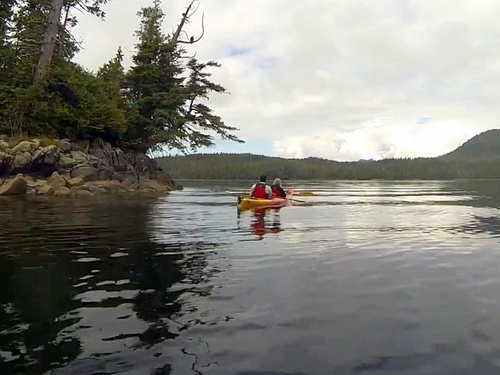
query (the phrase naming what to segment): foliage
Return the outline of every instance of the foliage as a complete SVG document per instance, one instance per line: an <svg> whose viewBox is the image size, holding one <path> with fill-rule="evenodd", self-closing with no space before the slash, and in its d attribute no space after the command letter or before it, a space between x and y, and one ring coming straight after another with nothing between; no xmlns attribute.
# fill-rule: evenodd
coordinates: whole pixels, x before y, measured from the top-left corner
<svg viewBox="0 0 500 375"><path fill-rule="evenodd" d="M141 25L137 33L137 50L132 58L133 65L127 72L123 67L123 52L118 48L118 54L94 73L70 61L81 47L70 32L78 23L78 11L83 11L104 19L105 14L102 7L110 0L64 0L60 18L60 25L48 72L39 83L34 77L49 26L49 16L58 13L54 12L53 0L5 0L0 4L0 133L19 138L42 135L76 140L94 138L103 138L110 142L145 152L152 148L165 147L182 150L212 145L212 133L239 142L232 132L238 129L226 125L205 103L211 93L225 93L225 88L209 81L210 73L206 70L220 66L212 61L203 63L188 55L176 40L162 32L164 17L159 0L155 1L153 6L143 8L138 14L141 18Z"/></svg>
<svg viewBox="0 0 500 375"><path fill-rule="evenodd" d="M129 119L131 131L127 133L126 141L128 145L146 150L152 147L166 147L184 151L188 148L193 150L199 147L213 145L213 136L209 133L215 133L224 138L239 142L238 138L230 133L238 129L224 124L220 117L213 114L211 109L199 100L207 100L211 92L224 93L225 89L209 80L211 73L205 72L207 68L220 66L215 62L200 63L196 58L190 57L186 66L182 63L187 58L183 49L161 30L164 14L160 6L160 2L156 0L152 7L144 8L139 14L142 19L140 28L136 34L139 40L136 54L133 58L134 65L127 75L125 87L132 110ZM184 73L188 74L187 80Z"/></svg>
<svg viewBox="0 0 500 375"><path fill-rule="evenodd" d="M20 136L12 138L6 138L5 140L9 146L9 148L12 148L18 145L20 142L25 141L32 141L34 137L30 137L26 135L20 135ZM43 136L39 138L38 138L41 147L46 147L51 145L55 145L57 146L61 143L59 141L49 137Z"/></svg>

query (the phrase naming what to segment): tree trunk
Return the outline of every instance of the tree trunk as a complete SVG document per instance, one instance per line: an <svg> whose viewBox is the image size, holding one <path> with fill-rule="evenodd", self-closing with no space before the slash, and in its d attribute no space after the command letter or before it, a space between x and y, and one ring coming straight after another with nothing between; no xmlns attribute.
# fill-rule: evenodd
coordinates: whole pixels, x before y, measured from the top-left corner
<svg viewBox="0 0 500 375"><path fill-rule="evenodd" d="M51 10L48 19L48 25L44 35L44 38L41 49L41 54L37 66L35 74L35 82L38 82L44 79L48 71L52 58L58 33L61 14L64 0L51 0Z"/></svg>
<svg viewBox="0 0 500 375"><path fill-rule="evenodd" d="M194 2L194 0L192 0L186 10L182 15L181 21L173 35L171 44L172 43L174 46L178 42L180 34L184 26L184 25L189 18L190 16L190 12Z"/></svg>

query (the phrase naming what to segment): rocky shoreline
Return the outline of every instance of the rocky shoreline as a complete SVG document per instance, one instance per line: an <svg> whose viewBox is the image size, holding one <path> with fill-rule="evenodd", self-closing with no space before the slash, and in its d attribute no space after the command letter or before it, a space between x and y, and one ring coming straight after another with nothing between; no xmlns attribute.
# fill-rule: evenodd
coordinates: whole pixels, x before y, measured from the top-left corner
<svg viewBox="0 0 500 375"><path fill-rule="evenodd" d="M73 143L68 140L42 139L34 139L17 142L10 140L5 137L0 137L0 196L34 194L46 196L57 196L90 197L106 194L153 193L163 193L182 188L173 181L168 174L158 167L156 161L141 153L127 152L99 139L88 142Z"/></svg>

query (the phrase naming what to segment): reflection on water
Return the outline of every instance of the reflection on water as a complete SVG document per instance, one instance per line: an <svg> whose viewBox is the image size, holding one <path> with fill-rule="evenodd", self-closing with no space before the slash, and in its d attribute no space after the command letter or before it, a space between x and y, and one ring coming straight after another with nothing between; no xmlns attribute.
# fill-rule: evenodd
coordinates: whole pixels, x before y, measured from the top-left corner
<svg viewBox="0 0 500 375"><path fill-rule="evenodd" d="M98 200L94 202L24 199L0 200L0 374L395 374L498 374L500 365L500 304L499 237L500 181L355 182L297 182L287 184L314 191L316 195L289 207L236 212L236 198L224 192L228 189L241 190L247 183L184 183L186 190L164 198Z"/></svg>
<svg viewBox="0 0 500 375"><path fill-rule="evenodd" d="M265 234L278 234L281 230L280 212L281 208L263 208L259 207L251 210L250 211L252 215L250 227L251 232L255 235L258 240L262 240ZM246 214L237 211L238 223L238 228L241 229L242 216Z"/></svg>

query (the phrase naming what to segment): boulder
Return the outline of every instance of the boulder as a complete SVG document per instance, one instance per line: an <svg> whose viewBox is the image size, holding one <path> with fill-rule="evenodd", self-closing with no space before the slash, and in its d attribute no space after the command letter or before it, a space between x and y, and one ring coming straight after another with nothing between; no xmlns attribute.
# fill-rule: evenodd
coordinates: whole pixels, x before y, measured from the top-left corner
<svg viewBox="0 0 500 375"><path fill-rule="evenodd" d="M98 170L95 168L88 165L76 165L71 172L71 177L74 178L80 178L84 181L93 181L97 180L98 176Z"/></svg>
<svg viewBox="0 0 500 375"><path fill-rule="evenodd" d="M74 159L70 156L62 154L60 157L58 165L60 169L69 169L79 164L79 162Z"/></svg>
<svg viewBox="0 0 500 375"><path fill-rule="evenodd" d="M15 154L22 153L31 153L35 148L35 144L31 142L27 141L21 141L20 143L11 149L11 153L15 155Z"/></svg>
<svg viewBox="0 0 500 375"><path fill-rule="evenodd" d="M54 192L54 196L70 196L71 194L71 190L69 188L65 187L59 187L61 188L57 188Z"/></svg>
<svg viewBox="0 0 500 375"><path fill-rule="evenodd" d="M39 139L32 139L31 142L33 146L32 145L32 150L34 150L40 147L41 140Z"/></svg>
<svg viewBox="0 0 500 375"><path fill-rule="evenodd" d="M69 140L68 139L64 139L59 142L59 147L62 152L66 153L71 151L71 144Z"/></svg>
<svg viewBox="0 0 500 375"><path fill-rule="evenodd" d="M76 161L78 165L79 164L87 164L89 159L88 155L81 151L71 151L70 155L72 159Z"/></svg>
<svg viewBox="0 0 500 375"><path fill-rule="evenodd" d="M106 167L101 167L100 169L99 167L99 172L98 179L101 180L108 180L112 178L114 172L113 169Z"/></svg>
<svg viewBox="0 0 500 375"><path fill-rule="evenodd" d="M88 190L90 192L94 194L95 195L100 195L105 194L107 193L106 189L93 185L89 185Z"/></svg>
<svg viewBox="0 0 500 375"><path fill-rule="evenodd" d="M82 178L76 177L74 178L72 178L67 181L67 184L70 188L80 186L84 184L84 182Z"/></svg>
<svg viewBox="0 0 500 375"><path fill-rule="evenodd" d="M124 181L124 177L120 173L114 172L111 177L111 179L117 181L122 182Z"/></svg>
<svg viewBox="0 0 500 375"><path fill-rule="evenodd" d="M39 148L34 152L32 158L34 167L38 165L46 164L49 165L56 165L59 159L59 153L57 147L54 145L50 145L46 147Z"/></svg>
<svg viewBox="0 0 500 375"><path fill-rule="evenodd" d="M30 167L31 163L31 154L28 152L18 152L14 154L14 157L10 166L11 172L15 173L21 171L28 171Z"/></svg>
<svg viewBox="0 0 500 375"><path fill-rule="evenodd" d="M0 151L6 151L10 150L9 144L4 140L2 140L4 139L0 140Z"/></svg>
<svg viewBox="0 0 500 375"><path fill-rule="evenodd" d="M155 180L144 180L140 182L141 190L147 189L151 189L154 191L160 192L164 192L170 190L166 185L162 184Z"/></svg>
<svg viewBox="0 0 500 375"><path fill-rule="evenodd" d="M122 185L125 187L128 187L133 184L133 181L127 178L122 181Z"/></svg>
<svg viewBox="0 0 500 375"><path fill-rule="evenodd" d="M36 182L34 178L31 176L26 176L25 179L28 185L28 187L34 187L36 186Z"/></svg>
<svg viewBox="0 0 500 375"><path fill-rule="evenodd" d="M83 190L75 187L71 189L71 193L75 195L76 197L81 198L89 198L94 197L94 194L87 190Z"/></svg>
<svg viewBox="0 0 500 375"><path fill-rule="evenodd" d="M41 195L52 195L54 192L54 187L48 184L44 184L38 188L37 193Z"/></svg>
<svg viewBox="0 0 500 375"><path fill-rule="evenodd" d="M51 176L47 181L47 184L51 185L55 189L61 188L66 186L67 182L58 172L54 172Z"/></svg>
<svg viewBox="0 0 500 375"><path fill-rule="evenodd" d="M0 174L3 174L10 169L10 166L12 162L12 157L10 154L0 151Z"/></svg>
<svg viewBox="0 0 500 375"><path fill-rule="evenodd" d="M2 185L0 188L0 195L21 195L26 194L27 190L27 183L23 176L18 174L15 178Z"/></svg>

